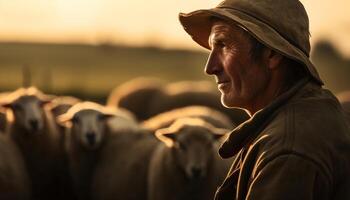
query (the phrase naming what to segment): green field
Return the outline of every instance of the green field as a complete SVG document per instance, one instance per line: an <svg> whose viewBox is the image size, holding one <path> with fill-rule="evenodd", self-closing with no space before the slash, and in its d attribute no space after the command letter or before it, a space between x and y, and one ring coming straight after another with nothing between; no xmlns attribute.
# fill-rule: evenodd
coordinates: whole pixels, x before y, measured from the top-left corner
<svg viewBox="0 0 350 200"><path fill-rule="evenodd" d="M101 97L106 96L111 89L121 83L136 77L145 76L157 77L168 81L183 80L200 80L210 78L204 75L203 70L206 60L206 54L201 52L196 52L181 50L166 50L152 47L136 48L120 46L102 45L96 46L92 45L72 44L47 44L25 43L0 43L0 86L1 90L11 90L16 88L22 86L23 82L22 72L23 66L29 67L32 75L32 84L47 92L62 94L73 94L78 93L79 96L88 98Z"/></svg>
<svg viewBox="0 0 350 200"><path fill-rule="evenodd" d="M212 79L203 73L203 69L206 61L207 54L202 52L189 51L185 50L169 50L152 47L145 47L141 48L122 46L116 46L107 44L99 45L71 44L17 43L0 43L0 91L13 90L23 85L23 75L22 71L24 66L30 69L31 73L31 80L32 84L47 92L57 94L70 94L85 99L97 100L102 102L111 90L116 86L135 77L146 76L156 77L167 81L188 80L195 80ZM319 69L321 76L325 81L328 87L334 91L337 92L350 88L350 79L348 78L350 73L350 62L343 58L330 46L324 43L320 43L314 52L312 58Z"/></svg>

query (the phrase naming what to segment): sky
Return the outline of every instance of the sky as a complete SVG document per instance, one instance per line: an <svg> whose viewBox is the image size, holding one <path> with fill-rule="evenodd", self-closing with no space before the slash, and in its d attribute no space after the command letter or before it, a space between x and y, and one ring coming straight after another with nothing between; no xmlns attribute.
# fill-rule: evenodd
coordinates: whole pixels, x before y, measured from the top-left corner
<svg viewBox="0 0 350 200"><path fill-rule="evenodd" d="M179 48L200 49L183 30L178 20L178 12L188 12L202 8L211 8L221 2L217 0L113 0L0 0L0 41L27 41L50 42L77 42L97 44L107 42L120 43L130 45L151 45L160 46L166 48ZM310 20L311 38L312 43L322 38L326 38L331 40L341 49L343 53L350 56L350 11L350 0L301 0L305 7L309 15Z"/></svg>

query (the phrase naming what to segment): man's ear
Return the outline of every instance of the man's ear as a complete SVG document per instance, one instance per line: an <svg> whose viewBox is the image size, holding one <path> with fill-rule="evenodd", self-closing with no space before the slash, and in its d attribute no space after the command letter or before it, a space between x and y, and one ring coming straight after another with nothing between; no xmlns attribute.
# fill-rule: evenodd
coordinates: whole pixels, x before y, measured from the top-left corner
<svg viewBox="0 0 350 200"><path fill-rule="evenodd" d="M267 48L266 48L264 53L266 54L264 55L267 60L267 65L270 70L273 70L279 67L283 59L283 56L279 53L271 49Z"/></svg>

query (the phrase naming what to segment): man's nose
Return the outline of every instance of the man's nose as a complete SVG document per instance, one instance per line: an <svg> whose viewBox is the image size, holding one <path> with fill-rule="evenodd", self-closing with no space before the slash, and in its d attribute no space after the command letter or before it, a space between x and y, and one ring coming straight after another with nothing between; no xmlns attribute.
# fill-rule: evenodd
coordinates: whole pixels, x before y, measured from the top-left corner
<svg viewBox="0 0 350 200"><path fill-rule="evenodd" d="M206 74L210 75L214 75L218 73L220 69L220 66L218 60L219 62L218 56L215 52L215 51L212 50L210 53L204 70Z"/></svg>

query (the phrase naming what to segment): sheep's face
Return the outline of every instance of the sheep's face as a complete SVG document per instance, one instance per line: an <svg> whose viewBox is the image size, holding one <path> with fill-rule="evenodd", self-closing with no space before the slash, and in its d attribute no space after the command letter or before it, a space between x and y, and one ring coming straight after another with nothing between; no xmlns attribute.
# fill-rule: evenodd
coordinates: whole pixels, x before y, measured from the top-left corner
<svg viewBox="0 0 350 200"><path fill-rule="evenodd" d="M78 141L84 147L88 149L93 150L97 149L101 144L104 138L107 126L106 123L107 118L110 116L98 111L89 109L87 110L82 110L74 114L71 120L72 124L72 132L74 139Z"/></svg>
<svg viewBox="0 0 350 200"><path fill-rule="evenodd" d="M50 101L46 101L42 100L35 96L21 96L16 100L4 106L11 109L13 113L14 118L13 119L15 124L20 127L24 128L27 132L34 133L40 132L44 127L44 122L45 118L44 114L44 110L43 106L49 102Z"/></svg>
<svg viewBox="0 0 350 200"><path fill-rule="evenodd" d="M162 135L172 141L172 145L170 147L179 167L185 172L187 178L191 179L191 180L203 178L206 174L208 166L212 158L214 152L213 147L215 142L217 138L221 137L223 135L214 134L208 129L204 127L194 126L184 126L175 132L163 133Z"/></svg>

